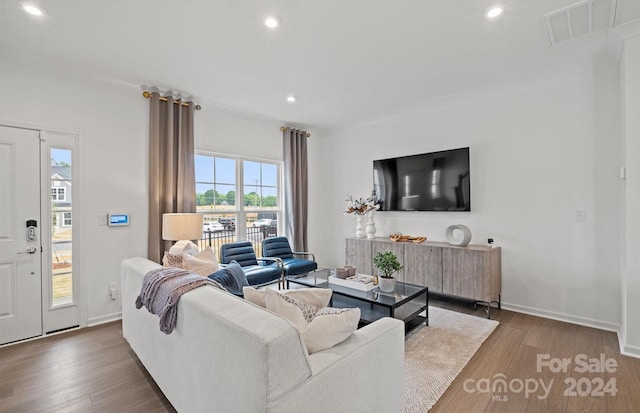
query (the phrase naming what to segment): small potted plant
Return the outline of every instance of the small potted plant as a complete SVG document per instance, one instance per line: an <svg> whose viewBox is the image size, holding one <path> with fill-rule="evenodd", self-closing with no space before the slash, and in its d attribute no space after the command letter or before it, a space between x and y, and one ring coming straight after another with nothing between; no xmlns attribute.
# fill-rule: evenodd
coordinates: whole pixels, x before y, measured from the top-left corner
<svg viewBox="0 0 640 413"><path fill-rule="evenodd" d="M373 260L374 265L378 270L380 275L379 284L379 289L383 292L393 292L395 288L395 280L392 275L404 268L399 262L395 254L391 252L378 252Z"/></svg>

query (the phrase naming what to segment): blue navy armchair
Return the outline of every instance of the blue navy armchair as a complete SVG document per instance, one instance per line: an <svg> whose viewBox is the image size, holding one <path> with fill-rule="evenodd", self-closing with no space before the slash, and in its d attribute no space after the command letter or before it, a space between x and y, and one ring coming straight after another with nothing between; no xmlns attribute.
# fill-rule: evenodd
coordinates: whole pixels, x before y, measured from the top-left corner
<svg viewBox="0 0 640 413"><path fill-rule="evenodd" d="M266 257L278 258L282 260L284 271L284 276L298 275L308 273L316 270L318 266L315 260L314 254L307 252L292 252L288 239L281 236L281 237L264 238L262 245L263 249L263 255ZM309 259L295 258L298 256L306 256L311 258Z"/></svg>
<svg viewBox="0 0 640 413"><path fill-rule="evenodd" d="M278 258L265 257L257 258L252 244L248 241L239 241L223 244L220 248L220 260L221 264L228 264L234 260L240 265L247 278L248 285L257 286L267 284L272 282L278 280L280 287L280 280L283 279L284 271L282 260ZM259 262L264 264L260 266Z"/></svg>

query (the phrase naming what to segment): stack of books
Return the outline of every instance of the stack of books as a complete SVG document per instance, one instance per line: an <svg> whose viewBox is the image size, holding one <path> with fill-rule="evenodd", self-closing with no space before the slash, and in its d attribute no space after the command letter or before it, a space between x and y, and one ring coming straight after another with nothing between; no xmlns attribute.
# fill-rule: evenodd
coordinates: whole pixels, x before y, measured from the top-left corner
<svg viewBox="0 0 640 413"><path fill-rule="evenodd" d="M335 276L330 276L328 279L329 283L359 290L364 291L368 291L372 290L377 287L373 282L374 277L372 275L356 274L355 275L342 279Z"/></svg>

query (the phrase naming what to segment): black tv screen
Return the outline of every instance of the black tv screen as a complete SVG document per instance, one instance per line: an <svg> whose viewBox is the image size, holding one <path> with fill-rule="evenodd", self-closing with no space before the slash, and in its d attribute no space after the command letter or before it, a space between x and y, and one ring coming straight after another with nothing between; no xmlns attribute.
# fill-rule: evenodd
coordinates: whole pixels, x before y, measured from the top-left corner
<svg viewBox="0 0 640 413"><path fill-rule="evenodd" d="M373 161L374 192L381 211L471 211L470 194L470 176L469 147L456 149L394 158Z"/></svg>

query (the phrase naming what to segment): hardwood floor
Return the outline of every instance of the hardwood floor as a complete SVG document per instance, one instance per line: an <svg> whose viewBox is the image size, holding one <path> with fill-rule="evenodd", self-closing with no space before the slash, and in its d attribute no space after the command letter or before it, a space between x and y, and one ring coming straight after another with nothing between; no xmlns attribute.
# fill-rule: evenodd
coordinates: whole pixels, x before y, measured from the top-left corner
<svg viewBox="0 0 640 413"><path fill-rule="evenodd" d="M11 346L0 349L0 412L48 412L76 412L80 413L107 412L176 412L155 384L122 336L121 322L114 322L105 325L67 333Z"/></svg>
<svg viewBox="0 0 640 413"><path fill-rule="evenodd" d="M451 412L478 413L501 412L518 413L559 412L631 413L640 412L640 360L620 355L616 334L608 332L502 310L492 310L492 315L500 324L433 408L432 413ZM120 321L109 324L0 348L0 412L83 412L175 412L122 337ZM602 354L617 361L615 372L580 373L575 371L575 357L583 353L589 358L598 358ZM564 379L580 382L575 391L584 391L599 381L615 380L617 393L598 396L566 396L562 393L569 388ZM537 373L536 364L538 354L549 354L550 358L568 358L572 360L565 372L553 373L547 367ZM467 303L449 300L431 299L433 305L483 317L484 311ZM504 393L480 392L483 383L494 383L501 377L513 387ZM538 390L527 397L518 387L519 380L533 387L533 379L538 383ZM541 380L550 389L548 397L542 398Z"/></svg>
<svg viewBox="0 0 640 413"><path fill-rule="evenodd" d="M640 359L620 355L617 337L615 333L595 329L508 311L491 310L492 318L500 321L500 325L485 342L430 412L434 413L451 412L483 412L534 413L543 412L640 413ZM617 366L612 373L603 372L600 366L594 366L595 373L581 373L581 363L576 364L575 356L586 355L587 359L600 359L602 353L605 358L614 358ZM538 356L549 354L549 359L568 358L570 363L564 371L553 372L545 365L537 372ZM481 309L473 311L473 306L442 300L431 299L431 304L480 316L484 315ZM500 377L513 387L504 392L481 392L484 383L495 384ZM607 383L610 379L617 389L617 393L603 391L601 395L588 395L596 392L599 382ZM534 379L537 383L537 391L526 395L518 383L528 383L532 391ZM578 385L575 389L578 395L564 395L565 391L572 391L570 384L575 381ZM547 397L542 388L542 382L549 389Z"/></svg>

